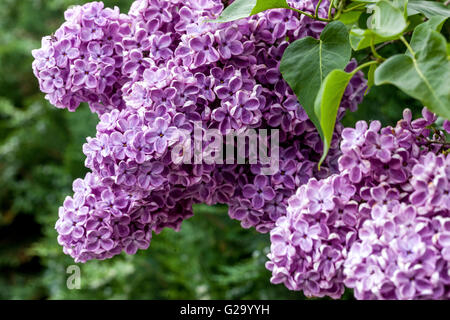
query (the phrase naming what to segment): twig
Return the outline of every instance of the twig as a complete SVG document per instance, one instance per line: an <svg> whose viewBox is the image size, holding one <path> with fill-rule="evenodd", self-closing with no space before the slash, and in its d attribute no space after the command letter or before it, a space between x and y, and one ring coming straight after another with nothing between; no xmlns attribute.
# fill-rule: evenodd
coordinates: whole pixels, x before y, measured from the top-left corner
<svg viewBox="0 0 450 320"><path fill-rule="evenodd" d="M445 146L450 146L450 142L445 141L433 140L427 140L427 145L438 144Z"/></svg>

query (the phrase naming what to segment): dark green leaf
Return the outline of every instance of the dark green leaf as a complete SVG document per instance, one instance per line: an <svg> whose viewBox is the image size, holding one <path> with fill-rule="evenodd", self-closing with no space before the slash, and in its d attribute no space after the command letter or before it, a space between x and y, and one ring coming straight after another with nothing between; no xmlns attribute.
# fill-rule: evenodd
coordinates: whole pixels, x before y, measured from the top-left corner
<svg viewBox="0 0 450 320"><path fill-rule="evenodd" d="M372 15L366 12L363 12L360 16L358 20L357 27L359 27L361 29L367 29L368 27L368 21L371 16Z"/></svg>
<svg viewBox="0 0 450 320"><path fill-rule="evenodd" d="M419 100L428 108L432 111L450 120L450 81L450 62L447 58L447 44L444 37L436 31L426 28L422 28L415 31L415 48L420 50L410 55L402 54L393 56L380 65L375 72L375 84L393 84L409 95Z"/></svg>
<svg viewBox="0 0 450 320"><path fill-rule="evenodd" d="M298 97L299 101L312 121L318 129L321 135L320 123L314 111L314 106L315 100L324 79L333 69L344 69L351 57L351 49L348 40L348 32L345 25L337 20L328 24L324 29L319 39L308 37L295 41L287 48L281 61L280 70L283 76Z"/></svg>
<svg viewBox="0 0 450 320"><path fill-rule="evenodd" d="M410 0L408 3L408 14L420 13L424 14L428 18L435 16L441 16L450 17L450 9L442 3L435 1L428 1Z"/></svg>
<svg viewBox="0 0 450 320"><path fill-rule="evenodd" d="M330 72L325 79L315 100L314 110L319 120L323 133L323 140L324 148L322 156L319 163L319 167L325 159L329 149L333 135L338 109L345 90L349 82L353 75L352 73L348 73L337 69Z"/></svg>

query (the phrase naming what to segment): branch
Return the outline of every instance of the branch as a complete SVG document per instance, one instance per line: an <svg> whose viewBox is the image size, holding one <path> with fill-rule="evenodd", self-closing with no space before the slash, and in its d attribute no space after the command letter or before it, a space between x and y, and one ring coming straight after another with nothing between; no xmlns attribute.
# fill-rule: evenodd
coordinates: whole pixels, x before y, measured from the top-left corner
<svg viewBox="0 0 450 320"><path fill-rule="evenodd" d="M427 140L427 145L438 144L445 146L449 146L450 148L450 142L445 141L433 140Z"/></svg>

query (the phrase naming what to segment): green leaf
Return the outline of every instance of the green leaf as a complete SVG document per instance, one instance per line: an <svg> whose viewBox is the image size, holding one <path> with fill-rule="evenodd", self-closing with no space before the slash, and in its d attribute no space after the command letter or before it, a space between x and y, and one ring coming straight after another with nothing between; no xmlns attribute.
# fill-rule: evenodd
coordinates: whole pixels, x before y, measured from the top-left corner
<svg viewBox="0 0 450 320"><path fill-rule="evenodd" d="M424 50L427 45L427 39L428 34L426 30L433 30L439 32L441 31L443 25L447 19L447 17L438 16L434 16L427 21L423 23L416 27L413 34L411 39L410 44L413 50L417 52ZM411 56L411 53L407 50L406 54Z"/></svg>
<svg viewBox="0 0 450 320"><path fill-rule="evenodd" d="M342 14L338 20L345 24L346 25L352 25L358 22L359 18L363 12L361 11L350 11Z"/></svg>
<svg viewBox="0 0 450 320"><path fill-rule="evenodd" d="M287 2L286 0L257 0L256 5L253 9L251 13L251 15L257 14L266 10L277 8L284 8L289 9L290 7Z"/></svg>
<svg viewBox="0 0 450 320"><path fill-rule="evenodd" d="M333 69L344 69L350 60L351 54L351 50L348 40L348 32L346 26L341 22L335 21L326 25L320 36L320 39L308 37L293 42L286 50L281 61L280 70L284 78L290 86L297 96L299 101L322 136L322 132L319 120L314 111L315 100L324 79Z"/></svg>
<svg viewBox="0 0 450 320"><path fill-rule="evenodd" d="M252 14L251 13L256 5L256 0L235 0L232 4L225 8L219 17L215 20L211 20L211 22L227 22L237 20L248 17Z"/></svg>
<svg viewBox="0 0 450 320"><path fill-rule="evenodd" d="M377 36L386 38L401 34L405 29L407 25L404 14L404 9L398 7L393 3L384 0L377 2L374 8L374 14L372 17L370 24L370 28ZM405 5L406 3L402 4Z"/></svg>
<svg viewBox="0 0 450 320"><path fill-rule="evenodd" d="M352 28L350 35L350 42L353 49L358 50L369 47L372 41L375 44L387 41L397 39L407 27L407 23L405 18L404 9L397 7L403 2L399 2L397 5L391 2L385 0L381 0L374 5L374 13L370 22L369 29L363 29L356 27Z"/></svg>
<svg viewBox="0 0 450 320"><path fill-rule="evenodd" d="M280 8L290 8L286 1L287 0L237 0L223 10L222 14L215 20L211 20L211 22L216 22L220 23L232 21L242 19L269 9Z"/></svg>
<svg viewBox="0 0 450 320"><path fill-rule="evenodd" d="M319 168L323 161L324 161L329 150L335 126L336 119L339 106L346 88L354 73L349 73L337 69L330 72L325 79L321 87L315 100L314 110L319 120L323 133L323 142L324 148L322 156L319 162Z"/></svg>
<svg viewBox="0 0 450 320"><path fill-rule="evenodd" d="M367 88L364 95L368 95L367 94L372 86L373 86L375 81L374 77L376 69L377 69L377 65L375 64L371 64L373 65L370 65L368 73L368 77Z"/></svg>
<svg viewBox="0 0 450 320"><path fill-rule="evenodd" d="M405 18L407 18L408 14L407 6L408 0L393 0L393 5L402 11Z"/></svg>
<svg viewBox="0 0 450 320"><path fill-rule="evenodd" d="M424 14L427 18L431 18L434 16L439 16L450 17L450 9L442 3L434 1L428 1L410 0L408 3L408 14L420 13Z"/></svg>
<svg viewBox="0 0 450 320"><path fill-rule="evenodd" d="M363 12L360 16L358 20L358 22L356 26L360 28L361 29L367 29L368 27L368 22L370 17L371 20L371 12L370 14L367 12Z"/></svg>
<svg viewBox="0 0 450 320"><path fill-rule="evenodd" d="M423 28L415 31L415 37L422 40L416 42L415 48L419 50L410 56L405 54L396 55L390 58L380 65L375 72L375 85L388 84L393 84L409 95L419 100L431 111L445 118L450 119L450 81L450 62L447 58L447 44L445 38L438 32L427 28Z"/></svg>
<svg viewBox="0 0 450 320"><path fill-rule="evenodd" d="M384 37L380 37L373 33L372 29L362 29L355 27L351 29L349 39L352 49L356 51L366 48L370 46L371 41L373 41L374 45L391 40L399 39L399 35L394 36L385 38Z"/></svg>
<svg viewBox="0 0 450 320"><path fill-rule="evenodd" d="M421 24L422 27L426 26L429 29L434 30L438 32L440 32L445 22L448 18L449 17L441 16L434 16L425 22Z"/></svg>

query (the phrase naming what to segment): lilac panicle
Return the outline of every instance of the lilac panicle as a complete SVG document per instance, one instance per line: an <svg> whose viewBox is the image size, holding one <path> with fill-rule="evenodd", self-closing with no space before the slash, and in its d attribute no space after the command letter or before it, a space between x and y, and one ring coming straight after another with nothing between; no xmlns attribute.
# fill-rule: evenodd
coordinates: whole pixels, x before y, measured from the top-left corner
<svg viewBox="0 0 450 320"><path fill-rule="evenodd" d="M381 128L381 124L376 120L368 124L364 121L358 122L354 128L345 128L342 132L341 155L338 161L340 172L324 180L310 179L308 183L301 186L288 202L287 215L280 217L271 233L271 250L266 267L272 271L272 283L284 283L290 290L301 290L308 296L329 296L338 299L342 294L345 286L354 289L356 299L450 299L450 282L448 272L450 268L450 158L444 134L431 130L437 117L424 108L422 119L412 120L411 111L406 109L402 120L394 127Z"/></svg>
<svg viewBox="0 0 450 320"><path fill-rule="evenodd" d="M329 156L319 172L316 165L322 151L320 136L278 70L283 53L291 41L307 36L318 37L324 26L322 22L314 23L290 10L271 10L243 20L221 24L205 22L219 16L225 7L220 0L135 0L128 14L121 14L118 9L105 9L102 2L94 2L66 10L66 22L50 37L44 37L41 48L34 51L33 70L47 99L57 107L75 111L81 102L87 102L92 110L100 116L96 135L88 138L83 148L86 158L85 164L91 171L85 178L74 183L74 193L60 210L60 217L56 225L63 250L79 261L109 258L123 251L130 254L148 247L153 232L158 233L165 227L179 230L182 221L192 215L192 203L228 204L230 217L239 220L244 228L254 227L260 232L270 232L279 217L285 216L289 197L312 177L323 178L338 171L339 137L343 126L338 122ZM171 157L172 149L189 144L185 135L194 131L194 123L201 123L201 129L218 129L223 135L232 129L242 132L248 129L280 129L280 170L271 176L261 176L261 164L230 165L210 164L183 164ZM345 93L337 118L341 119L346 109L355 110L367 85L360 71L355 76ZM289 1L293 7L312 12L315 5L310 1ZM323 1L319 14L325 18L329 1ZM347 67L350 71L357 66L353 60Z"/></svg>

